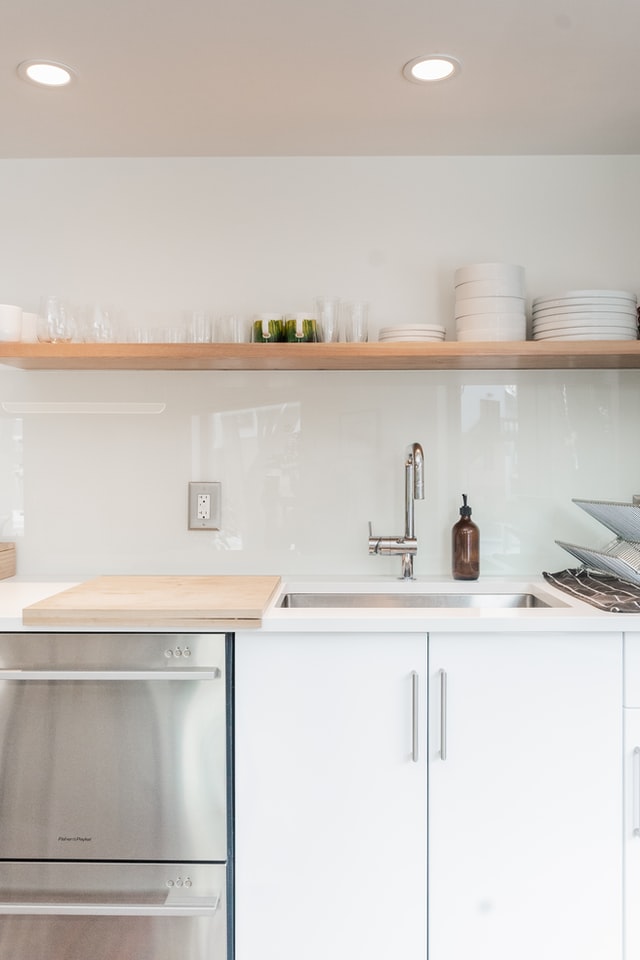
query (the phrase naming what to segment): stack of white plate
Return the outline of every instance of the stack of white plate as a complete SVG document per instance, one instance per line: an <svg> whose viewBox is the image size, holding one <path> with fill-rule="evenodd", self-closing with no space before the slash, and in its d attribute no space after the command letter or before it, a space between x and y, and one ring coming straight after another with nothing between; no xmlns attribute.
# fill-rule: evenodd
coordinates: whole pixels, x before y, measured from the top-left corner
<svg viewBox="0 0 640 960"><path fill-rule="evenodd" d="M635 294L623 291L609 290L576 290L553 296L535 298L532 307L532 322L533 340L634 340L638 338L637 298Z"/></svg>
<svg viewBox="0 0 640 960"><path fill-rule="evenodd" d="M525 292L524 287L524 267L502 263L482 263L459 268L454 272L456 336L458 340L526 340Z"/></svg>
<svg viewBox="0 0 640 960"><path fill-rule="evenodd" d="M400 342L417 341L442 341L445 337L445 327L433 324L410 324L411 325L381 327L378 338L380 342L387 342L396 341Z"/></svg>

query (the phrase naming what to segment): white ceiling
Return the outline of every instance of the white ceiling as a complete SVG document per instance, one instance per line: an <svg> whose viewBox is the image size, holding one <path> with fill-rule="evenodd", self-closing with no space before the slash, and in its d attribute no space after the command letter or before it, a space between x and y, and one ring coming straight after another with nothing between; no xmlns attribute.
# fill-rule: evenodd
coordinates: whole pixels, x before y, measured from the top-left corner
<svg viewBox="0 0 640 960"><path fill-rule="evenodd" d="M0 157L176 156L640 154L639 76L640 0L242 0L4 0L0 41ZM415 57L429 52L450 54L462 60L462 75L452 80L421 86L404 80L401 67ZM34 57L63 61L78 69L78 82L65 89L41 89L17 78L17 63Z"/></svg>

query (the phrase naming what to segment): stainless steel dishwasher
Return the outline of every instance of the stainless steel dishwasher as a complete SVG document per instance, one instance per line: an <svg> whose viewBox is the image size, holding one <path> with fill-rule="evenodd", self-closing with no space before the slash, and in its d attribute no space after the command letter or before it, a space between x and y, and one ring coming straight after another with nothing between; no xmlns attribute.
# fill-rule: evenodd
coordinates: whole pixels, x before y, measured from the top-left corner
<svg viewBox="0 0 640 960"><path fill-rule="evenodd" d="M232 636L223 634L85 633L0 633L0 960L223 960L231 954L232 846Z"/></svg>

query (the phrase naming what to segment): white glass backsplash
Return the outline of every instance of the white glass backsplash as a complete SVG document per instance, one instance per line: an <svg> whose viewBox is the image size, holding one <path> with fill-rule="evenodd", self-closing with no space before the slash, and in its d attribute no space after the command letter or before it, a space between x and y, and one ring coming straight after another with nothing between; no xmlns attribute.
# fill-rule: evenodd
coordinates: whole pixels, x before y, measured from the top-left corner
<svg viewBox="0 0 640 960"><path fill-rule="evenodd" d="M640 371L402 372L66 372L21 372L0 370L0 402L25 404L22 417L0 412L0 514L3 538L18 538L18 573L22 576L86 577L104 573L245 573L397 575L398 559L367 556L368 520L380 535L401 535L404 521L404 456L408 443L421 442L426 460L425 501L415 503L419 548L415 566L417 576L450 575L450 527L456 521L462 493L467 493L481 532L481 575L535 574L576 564L554 542L555 538L598 547L608 538L605 530L570 502L572 498L628 500L640 490L640 457L635 410L640 382ZM187 486L189 481L215 480L222 483L221 531L187 530Z"/></svg>

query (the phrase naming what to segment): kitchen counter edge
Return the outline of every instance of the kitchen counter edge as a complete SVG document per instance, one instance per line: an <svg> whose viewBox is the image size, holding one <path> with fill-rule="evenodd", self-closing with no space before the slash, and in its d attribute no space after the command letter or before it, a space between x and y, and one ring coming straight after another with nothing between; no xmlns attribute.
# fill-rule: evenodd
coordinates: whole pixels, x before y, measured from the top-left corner
<svg viewBox="0 0 640 960"><path fill-rule="evenodd" d="M541 608L513 608L500 610L485 608L456 609L448 608L327 608L299 609L278 607L280 593L271 602L265 610L261 626L251 629L251 634L364 632L368 633L487 632L629 632L640 631L640 614L609 613L576 599L548 584L541 576L484 578L476 582L464 583L442 578L421 578L406 584L383 577L283 577L282 592L367 592L388 591L460 593L465 592L501 593L506 592L531 592L546 594L564 606ZM108 632L201 633L206 631L201 622L197 626L145 625L138 623L120 625L26 626L22 624L22 608L82 582L34 581L15 577L0 581L0 632ZM222 627L211 621L211 631L230 630L228 622ZM244 632L246 627L239 627L238 632Z"/></svg>

